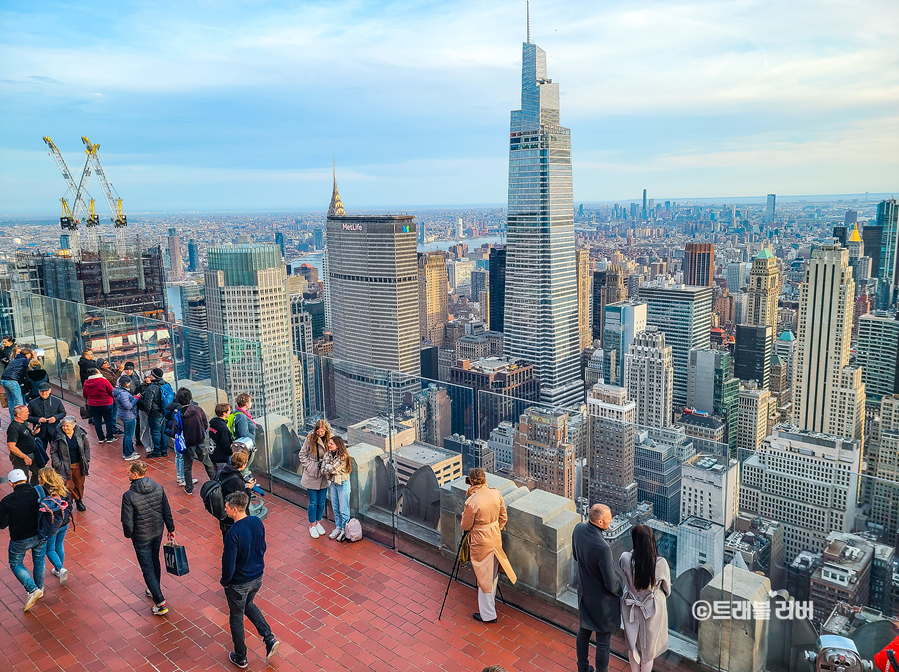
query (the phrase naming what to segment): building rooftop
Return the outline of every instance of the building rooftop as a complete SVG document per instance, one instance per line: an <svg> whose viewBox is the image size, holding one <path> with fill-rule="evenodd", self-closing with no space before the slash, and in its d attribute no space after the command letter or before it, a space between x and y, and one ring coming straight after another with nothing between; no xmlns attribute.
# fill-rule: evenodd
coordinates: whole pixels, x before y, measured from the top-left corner
<svg viewBox="0 0 899 672"><path fill-rule="evenodd" d="M779 335L777 340L784 341L796 341L795 335L789 330L785 330Z"/></svg>
<svg viewBox="0 0 899 672"><path fill-rule="evenodd" d="M489 374L506 371L512 371L529 366L529 363L519 359L502 357L489 357L483 359L472 361L464 360L460 360L458 367L475 372ZM485 341L487 337L483 337Z"/></svg>
<svg viewBox="0 0 899 672"><path fill-rule="evenodd" d="M455 458L461 455L454 451L446 450L427 444L416 442L399 448L394 448L393 454L396 459L400 459L424 465L432 465L447 459Z"/></svg>
<svg viewBox="0 0 899 672"><path fill-rule="evenodd" d="M681 416L678 422L683 425L691 425L716 430L724 427L725 423L719 419L713 416L691 413Z"/></svg>

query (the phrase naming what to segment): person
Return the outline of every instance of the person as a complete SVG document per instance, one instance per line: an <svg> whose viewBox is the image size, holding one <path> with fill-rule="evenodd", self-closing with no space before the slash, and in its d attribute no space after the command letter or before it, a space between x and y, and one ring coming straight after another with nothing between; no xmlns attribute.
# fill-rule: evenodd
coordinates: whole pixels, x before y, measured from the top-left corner
<svg viewBox="0 0 899 672"><path fill-rule="evenodd" d="M193 478L193 463L195 459L201 462L208 461L204 449L206 434L209 424L203 409L192 400L192 392L188 389L182 387L177 396L178 401L182 408L182 424L186 449L182 456L183 460L183 481L186 494L192 494L198 479Z"/></svg>
<svg viewBox="0 0 899 672"><path fill-rule="evenodd" d="M49 384L49 376L46 370L42 366L41 361L35 356L30 362L25 377L24 385L27 399L29 401L37 399L39 395L40 387L45 384Z"/></svg>
<svg viewBox="0 0 899 672"><path fill-rule="evenodd" d="M168 441L163 432L164 412L163 395L162 388L167 387L167 394L171 392L171 386L163 378L164 372L158 368L153 368L148 375L146 388L139 401L138 407L146 413L153 449L146 457L151 458L166 457L168 449Z"/></svg>
<svg viewBox="0 0 899 672"><path fill-rule="evenodd" d="M249 452L240 443L236 443L231 457L230 464L226 464L215 478L220 482L223 499L236 492L243 492L254 487L256 483L255 479L243 477L242 470L246 467L249 457ZM226 516L220 523L220 528L224 539L234 522L232 518Z"/></svg>
<svg viewBox="0 0 899 672"><path fill-rule="evenodd" d="M503 550L501 534L507 521L507 512L503 497L497 489L487 487L485 470L481 468L474 468L469 471L468 482L470 486L467 492L461 524L462 529L468 532L471 563L478 582L478 612L473 614L474 619L483 623L494 623L498 620L495 608L495 597L500 567L514 585L517 578Z"/></svg>
<svg viewBox="0 0 899 672"><path fill-rule="evenodd" d="M264 641L267 661L276 654L280 644L254 600L262 585L266 547L264 524L258 517L247 515L248 497L245 492L234 492L225 499L225 511L234 521L225 538L222 559L222 576L220 582L224 589L229 609L229 623L234 649L229 655L230 662L241 668L247 668L247 649L245 639L244 616L248 618Z"/></svg>
<svg viewBox="0 0 899 672"><path fill-rule="evenodd" d="M252 396L245 392L238 394L235 400L237 408L229 418L229 426L235 441L239 439L246 438L250 439L251 445L255 445L256 432L257 426L250 413L250 409L252 405Z"/></svg>
<svg viewBox="0 0 899 672"><path fill-rule="evenodd" d="M128 390L132 395L136 395L139 391L140 383L139 377L136 373L134 363L130 361L126 361L123 365L121 375L128 376L131 381Z"/></svg>
<svg viewBox="0 0 899 672"><path fill-rule="evenodd" d="M52 468L65 480L68 489L73 497L77 510L82 512L86 510L83 500L85 481L89 474L91 455L91 450L86 431L77 425L75 418L67 415L60 423L59 427L50 445L50 460Z"/></svg>
<svg viewBox="0 0 899 672"><path fill-rule="evenodd" d="M37 484L37 472L41 465L37 464L35 460L37 449L33 432L26 424L29 414L27 406L19 404L13 408L13 420L7 429L7 444L10 454L10 460L14 469L19 469L25 472L31 472L31 485Z"/></svg>
<svg viewBox="0 0 899 672"><path fill-rule="evenodd" d="M38 397L28 402L27 406L29 414L28 421L33 427L39 430L37 435L47 448L58 428L58 423L67 415L62 400L51 394L51 388L48 382L43 382L38 389Z"/></svg>
<svg viewBox="0 0 899 672"><path fill-rule="evenodd" d="M111 443L115 441L112 422L112 409L114 404L113 387L105 377L95 368L88 370L89 376L83 386L83 395L88 406L97 437L100 443Z"/></svg>
<svg viewBox="0 0 899 672"><path fill-rule="evenodd" d="M322 473L330 479L331 483L329 489L331 502L335 520L335 528L329 536L330 539L336 539L339 543L346 539L345 529L350 517L349 501L351 486L350 480L351 468L351 460L344 440L338 436L332 436L327 445L328 450L325 456L322 467Z"/></svg>
<svg viewBox="0 0 899 672"><path fill-rule="evenodd" d="M97 360L98 369L101 375L109 381L114 390L117 385L118 378L122 375L123 368L120 364L117 368L112 367L109 361L99 357ZM114 402L111 407L111 423L113 436L121 435L123 432L118 427L118 407Z"/></svg>
<svg viewBox="0 0 899 672"><path fill-rule="evenodd" d="M46 541L39 536L38 526L39 494L33 485L27 483L27 476L23 470L16 468L9 473L7 479L14 491L0 500L0 529L9 528L10 540L8 550L9 564L17 580L22 584L28 595L23 611L28 612L44 594L43 584L45 565ZM31 550L33 566L30 574L24 564L24 557Z"/></svg>
<svg viewBox="0 0 899 672"><path fill-rule="evenodd" d="M124 460L129 461L139 459L139 454L134 448L134 440L139 396L134 396L130 391L132 382L130 377L124 374L118 378L116 387L112 390L115 404L118 410L118 414L123 423L123 443L122 447Z"/></svg>
<svg viewBox="0 0 899 672"><path fill-rule="evenodd" d="M214 410L215 416L209 423L208 435L214 446L210 457L215 475L219 473L228 463L233 453L231 446L235 442L227 423L227 419L230 414L230 405L226 403L218 403Z"/></svg>
<svg viewBox="0 0 899 672"><path fill-rule="evenodd" d="M13 414L14 408L25 403L22 386L25 380L29 364L33 356L32 350L26 348L21 350L13 357L0 376L0 383L5 390L7 395L7 401L11 419L14 420Z"/></svg>
<svg viewBox="0 0 899 672"><path fill-rule="evenodd" d="M10 335L4 335L0 344L0 375L15 354L15 338Z"/></svg>
<svg viewBox="0 0 899 672"><path fill-rule="evenodd" d="M666 559L658 554L653 530L645 524L633 526L632 533L633 551L625 552L620 556L619 565L623 573L625 585L621 606L631 672L652 672L654 659L666 651L668 647L668 629L667 598L671 593L671 582L670 569Z"/></svg>
<svg viewBox="0 0 899 672"><path fill-rule="evenodd" d="M43 491L44 496L50 496L57 497L66 503L66 509L63 513L63 522L55 534L46 540L46 557L52 562L51 574L58 578L61 586L66 586L69 578L69 572L64 566L65 553L64 548L64 542L71 518L72 498L63 480L53 467L48 465L41 469L38 476L39 484Z"/></svg>
<svg viewBox="0 0 899 672"><path fill-rule="evenodd" d="M97 366L92 348L85 348L82 352L81 356L78 361L79 376L82 388L87 379L90 377L90 370L98 367Z"/></svg>
<svg viewBox="0 0 899 672"><path fill-rule="evenodd" d="M592 669L588 662L591 633L596 632L595 672L608 672L611 635L619 629L621 614L620 603L621 585L613 565L610 546L601 533L610 525L612 517L610 508L603 504L594 504L589 511L588 522L578 523L573 532L572 541L573 555L578 564L578 595L579 627L576 642L578 672L587 672Z"/></svg>
<svg viewBox="0 0 899 672"><path fill-rule="evenodd" d="M183 396L185 392L189 393L188 389L181 387L176 393L172 401L164 407L163 414L163 425L166 429L164 433L163 441L167 443L170 436L173 440L178 429L175 427L176 415L180 415L183 424L183 412L185 407L180 400ZM179 486L185 487L184 472L184 455L175 451L176 476L176 480Z"/></svg>
<svg viewBox="0 0 899 672"><path fill-rule="evenodd" d="M135 430L135 445L146 448L148 453L153 451L153 442L148 419L148 415L141 403L138 403L137 410L137 422ZM152 376L148 371L144 375L134 396L139 396L139 402L146 394L146 392L152 383Z"/></svg>
<svg viewBox="0 0 899 672"><path fill-rule="evenodd" d="M329 425L323 418L316 422L313 431L309 433L299 453L299 460L303 467L301 484L307 491L309 501L307 511L308 518L310 525L309 531L312 538L317 539L326 532L322 524L326 506L326 500L329 484L329 478L322 473L322 465L331 436Z"/></svg>
<svg viewBox="0 0 899 672"><path fill-rule="evenodd" d="M160 584L161 577L160 552L163 530L167 530L167 539L172 543L175 539L175 528L171 510L164 488L146 475L147 464L140 460L129 463L128 477L130 481L130 488L122 495L121 520L125 538L131 539L146 587L147 596L153 598L152 614L162 616L169 612Z"/></svg>

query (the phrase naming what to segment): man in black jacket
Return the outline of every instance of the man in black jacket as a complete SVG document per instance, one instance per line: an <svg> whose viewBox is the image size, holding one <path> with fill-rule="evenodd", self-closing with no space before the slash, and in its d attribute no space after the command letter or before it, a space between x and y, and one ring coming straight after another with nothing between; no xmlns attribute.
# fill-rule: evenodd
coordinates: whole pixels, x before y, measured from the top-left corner
<svg viewBox="0 0 899 672"><path fill-rule="evenodd" d="M227 419L230 414L230 406L227 402L215 405L215 416L209 423L208 436L212 440L214 448L210 457L216 475L229 463L232 453L233 436L227 424Z"/></svg>
<svg viewBox="0 0 899 672"><path fill-rule="evenodd" d="M8 481L13 488L13 492L0 500L0 529L10 528L9 562L14 574L29 594L23 611L28 612L35 603L44 594L43 585L45 563L46 541L38 534L38 519L39 497L35 488L28 484L25 472L19 469L13 469L8 476ZM24 564L24 557L30 549L32 554L33 572L29 573Z"/></svg>
<svg viewBox="0 0 899 672"><path fill-rule="evenodd" d="M41 430L37 435L48 449L51 440L55 434L60 422L66 415L65 409L61 400L50 393L51 389L49 383L42 383L39 387L39 397L30 401L27 406L29 414L28 422Z"/></svg>
<svg viewBox="0 0 899 672"><path fill-rule="evenodd" d="M164 427L162 395L161 386L164 382L162 369L154 368L147 375L145 379L146 386L138 403L138 408L146 413L153 446L152 450L147 457L165 457L168 449L168 440L163 431Z"/></svg>
<svg viewBox="0 0 899 672"><path fill-rule="evenodd" d="M580 624L576 642L578 672L587 672L594 669L588 663L591 632L596 632L596 643L595 672L608 672L611 634L619 630L621 617L620 599L623 587L615 570L610 546L601 533L610 526L612 516L608 506L596 503L590 510L588 523L579 523L575 528L572 539L573 555L578 564L578 603Z"/></svg>
<svg viewBox="0 0 899 672"><path fill-rule="evenodd" d="M152 598L154 602L152 613L156 615L164 615L169 611L160 587L161 574L160 551L164 527L168 532L168 541L175 541L175 530L170 506L165 492L161 485L146 476L147 466L143 461L138 460L130 463L128 475L131 484L129 490L122 495L121 518L124 536L132 541L147 589L147 596Z"/></svg>

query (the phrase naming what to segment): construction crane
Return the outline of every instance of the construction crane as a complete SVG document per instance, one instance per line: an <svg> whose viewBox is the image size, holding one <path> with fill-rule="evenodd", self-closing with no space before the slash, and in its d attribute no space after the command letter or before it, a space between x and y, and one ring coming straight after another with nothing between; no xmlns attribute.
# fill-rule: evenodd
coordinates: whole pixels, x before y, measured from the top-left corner
<svg viewBox="0 0 899 672"><path fill-rule="evenodd" d="M57 147L49 137L44 136L43 140L47 145L51 156L55 161L66 182L69 189L73 194L74 198L71 211L65 197L61 198L62 208L62 215L60 219L60 224L64 231L68 231L70 236L70 245L73 255L77 258L80 254L80 233L77 226L80 222L79 215L89 217L93 209L93 199L91 199L90 209L85 205L83 196L86 192L87 180L83 170L81 182L76 186L73 177ZM86 161L84 170L88 170L89 163Z"/></svg>
<svg viewBox="0 0 899 672"><path fill-rule="evenodd" d="M91 144L87 136L82 136L89 163L91 163L103 190L112 216L116 238L116 254L122 257L125 253L125 228L127 224L127 219L123 210L122 200L115 191L113 186L108 182L98 157L99 144Z"/></svg>

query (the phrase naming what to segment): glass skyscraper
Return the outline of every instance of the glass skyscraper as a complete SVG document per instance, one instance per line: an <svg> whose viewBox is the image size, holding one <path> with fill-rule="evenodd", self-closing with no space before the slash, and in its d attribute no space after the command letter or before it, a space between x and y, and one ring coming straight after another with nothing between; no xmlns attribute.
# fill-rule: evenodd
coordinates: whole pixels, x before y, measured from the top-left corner
<svg viewBox="0 0 899 672"><path fill-rule="evenodd" d="M559 85L547 77L545 52L529 40L523 44L521 110L511 112L504 333L506 354L533 362L540 382L540 400L548 404L569 406L583 402L583 384L580 378L580 363L571 158L570 130L559 126Z"/></svg>

